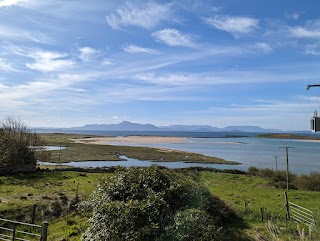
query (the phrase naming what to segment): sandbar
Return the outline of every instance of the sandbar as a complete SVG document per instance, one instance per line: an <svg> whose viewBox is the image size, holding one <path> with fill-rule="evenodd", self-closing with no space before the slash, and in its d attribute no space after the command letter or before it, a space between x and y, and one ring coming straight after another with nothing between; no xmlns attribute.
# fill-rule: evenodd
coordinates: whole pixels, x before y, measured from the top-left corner
<svg viewBox="0 0 320 241"><path fill-rule="evenodd" d="M179 137L172 137L152 136L119 136L115 137L97 137L78 139L70 139L73 141L77 143L98 144L103 145L103 144L108 145L112 145L131 144L160 144L164 143L165 144L182 143L186 143L188 142L187 138Z"/></svg>

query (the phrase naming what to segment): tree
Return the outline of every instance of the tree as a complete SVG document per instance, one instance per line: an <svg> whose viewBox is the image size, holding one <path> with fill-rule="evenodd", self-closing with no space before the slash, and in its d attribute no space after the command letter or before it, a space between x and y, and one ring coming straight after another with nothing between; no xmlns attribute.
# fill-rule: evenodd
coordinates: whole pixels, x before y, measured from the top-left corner
<svg viewBox="0 0 320 241"><path fill-rule="evenodd" d="M219 226L221 211L212 212L212 208L219 206L206 188L201 186L189 177L168 169L157 166L152 166L148 168L130 167L126 169L121 168L110 178L102 181L96 190L89 199L80 204L80 209L85 213L92 213L89 222L89 226L81 239L85 241L104 240L111 240L115 241L126 240L208 240L221 240L222 229ZM188 227L193 228L197 227L196 232L191 232Z"/></svg>
<svg viewBox="0 0 320 241"><path fill-rule="evenodd" d="M22 121L13 117L7 117L0 125L0 173L26 172L31 171L36 171L36 166L37 160L41 160L45 161L49 157L50 153L44 149L46 145L43 139L36 133L31 132Z"/></svg>

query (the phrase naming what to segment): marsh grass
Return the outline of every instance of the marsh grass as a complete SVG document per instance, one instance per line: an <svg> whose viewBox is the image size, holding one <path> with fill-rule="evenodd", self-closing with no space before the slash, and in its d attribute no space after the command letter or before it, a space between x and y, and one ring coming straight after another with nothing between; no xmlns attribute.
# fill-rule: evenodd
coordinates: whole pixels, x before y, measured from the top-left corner
<svg viewBox="0 0 320 241"><path fill-rule="evenodd" d="M237 162L229 161L223 159L200 154L180 151L176 150L164 151L157 148L143 147L123 146L105 145L89 144L75 143L69 139L89 138L94 136L86 135L54 134L42 134L41 136L47 141L49 145L61 146L65 149L54 151L52 151L52 156L50 162L90 161L119 161L122 159L118 156L123 155L133 159L146 160L162 162L190 162L201 163L224 164L229 164L233 165L238 164Z"/></svg>

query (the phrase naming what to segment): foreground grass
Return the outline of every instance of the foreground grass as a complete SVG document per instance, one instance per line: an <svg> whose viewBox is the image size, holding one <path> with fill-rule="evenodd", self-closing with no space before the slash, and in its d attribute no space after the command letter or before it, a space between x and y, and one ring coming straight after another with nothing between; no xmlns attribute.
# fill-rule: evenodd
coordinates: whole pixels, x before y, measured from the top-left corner
<svg viewBox="0 0 320 241"><path fill-rule="evenodd" d="M0 190L1 196L0 211L13 209L17 207L29 206L30 205L35 204L39 205L46 204L50 201L57 200L60 196L65 195L69 200L77 194L83 198L87 197L95 188L101 175L109 175L107 174L88 173L70 172L36 172L38 173L24 174L17 174L4 176L0 176Z"/></svg>
<svg viewBox="0 0 320 241"><path fill-rule="evenodd" d="M49 235L48 240L66 240L70 241L79 240L81 234L86 228L86 222L88 218L78 215L73 211L67 212L63 211L60 215L53 216L54 207L53 203L59 203L62 208L68 208L63 205L61 197L66 197L69 203L77 193L82 201L87 198L96 187L100 179L112 175L109 173L87 173L71 171L57 171L45 172L41 171L33 174L18 174L3 176L0 177L0 215L5 218L29 222L33 203L37 205L36 222L40 224L43 219L49 219ZM217 196L235 210L239 218L235 220L231 227L230 232L238 238L234 240L255 240L258 231L267 237L269 235L265 227L265 222L261 222L260 211L262 207L268 215L275 216L284 205L284 189L279 189L275 188L265 179L254 176L203 171L199 172L191 171L183 171L193 177L198 176L200 182L206 186L213 195ZM313 211L318 223L320 222L320 208L319 204L320 196L320 192L305 191L297 190L289 190L288 194L290 202L300 205ZM277 240L298 240L293 238L284 231L285 224L284 220L285 216L285 212L281 212L278 223L284 236ZM249 216L244 214L244 206L245 202L246 203ZM290 232L296 233L296 224L292 224L292 228ZM319 231L313 238L307 240L319 240ZM46 211L51 211L51 216L45 216Z"/></svg>
<svg viewBox="0 0 320 241"><path fill-rule="evenodd" d="M284 190L275 188L265 179L258 177L244 175L221 173L205 172L201 172L200 177L201 182L209 189L212 194L218 196L233 208L237 213L243 217L245 225L235 224L235 229L240 229L242 230L251 237L255 237L257 233L257 230L265 235L269 235L265 227L265 222L261 222L261 216L260 211L262 207L265 213L265 214L273 217L278 213L285 203L284 194ZM320 196L320 192L316 192L296 190L289 190L288 193L289 201L309 209L312 210L316 218L318 224L320 220L320 208L319 204ZM285 213L283 210L278 218L280 226L285 226ZM282 239L280 238L277 240L296 240L284 231L281 231L284 233ZM243 215L246 208L251 215ZM319 231L315 239L308 239L311 240L317 240L320 236ZM295 230L296 224L292 224Z"/></svg>
<svg viewBox="0 0 320 241"><path fill-rule="evenodd" d="M72 139L79 139L93 137L88 135L59 134L56 133L52 134L42 134L41 136L47 141L49 145L61 146L65 148L60 151L52 151L53 155L50 161L53 162L90 161L119 161L121 160L119 156L122 155L132 158L142 160L148 160L162 162L191 162L200 163L223 164L238 164L237 162L229 161L219 158L207 156L201 154L172 150L164 151L163 149L144 147L120 146L107 145L87 144L75 143L69 140Z"/></svg>

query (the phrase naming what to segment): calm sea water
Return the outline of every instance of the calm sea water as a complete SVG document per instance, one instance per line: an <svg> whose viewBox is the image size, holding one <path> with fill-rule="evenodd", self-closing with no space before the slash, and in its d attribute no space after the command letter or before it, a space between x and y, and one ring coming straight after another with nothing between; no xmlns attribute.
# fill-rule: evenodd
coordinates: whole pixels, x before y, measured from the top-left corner
<svg viewBox="0 0 320 241"><path fill-rule="evenodd" d="M225 159L239 162L243 164L233 167L237 169L246 170L251 166L254 166L260 168L271 168L276 169L276 161L275 154L277 157L277 164L278 170L285 170L286 166L286 153L284 148L279 148L287 145L295 148L288 148L289 166L290 171L301 174L301 173L320 172L320 142L311 142L296 140L274 139L250 137L244 137L242 138L188 138L189 142L187 143L175 144L170 144L148 145L150 146L176 149L186 151L194 152Z"/></svg>
<svg viewBox="0 0 320 241"><path fill-rule="evenodd" d="M94 134L108 136L126 136L130 135L159 136L174 136L187 137L188 143L168 144L160 144L140 145L144 146L175 149L189 152L193 152L225 159L242 163L241 165L232 166L226 165L221 165L186 163L160 163L161 165L173 168L180 168L192 166L196 166L234 169L247 170L251 165L260 168L276 168L275 154L277 157L277 162L278 170L285 170L286 166L286 154L284 148L279 148L279 146L294 146L294 148L289 148L289 170L298 174L314 172L320 172L320 142L312 142L300 140L260 138L255 137L257 133L229 132L138 132L78 132L72 131L73 133ZM129 166L147 166L153 163L132 159L128 159L128 161L120 162L83 163L84 166L112 166L116 165ZM78 162L77 166L82 165ZM229 137L231 136L240 136L238 137Z"/></svg>

